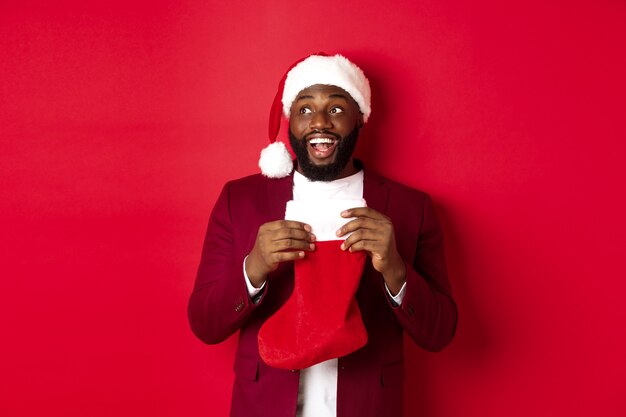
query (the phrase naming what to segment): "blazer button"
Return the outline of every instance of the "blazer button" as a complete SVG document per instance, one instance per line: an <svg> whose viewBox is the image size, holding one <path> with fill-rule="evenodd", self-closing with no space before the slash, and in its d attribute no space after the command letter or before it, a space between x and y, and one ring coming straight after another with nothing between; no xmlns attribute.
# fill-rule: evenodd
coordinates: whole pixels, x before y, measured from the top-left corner
<svg viewBox="0 0 626 417"><path fill-rule="evenodd" d="M413 304L408 304L407 307L407 311L410 316L413 316L415 311L414 308Z"/></svg>

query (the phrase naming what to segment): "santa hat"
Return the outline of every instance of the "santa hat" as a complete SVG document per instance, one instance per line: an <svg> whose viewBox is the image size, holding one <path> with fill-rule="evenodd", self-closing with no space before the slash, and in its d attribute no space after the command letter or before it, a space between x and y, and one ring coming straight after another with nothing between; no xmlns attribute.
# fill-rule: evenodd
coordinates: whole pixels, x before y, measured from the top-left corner
<svg viewBox="0 0 626 417"><path fill-rule="evenodd" d="M342 55L329 56L323 53L318 53L298 61L291 66L281 80L270 112L269 132L270 145L263 149L259 161L259 166L263 174L270 178L280 178L288 176L293 169L293 163L290 155L284 143L276 140L280 127L281 113L289 119L291 105L299 93L304 89L317 84L337 86L348 92L358 105L363 117L363 121L366 123L371 113L371 92L368 80L361 69Z"/></svg>

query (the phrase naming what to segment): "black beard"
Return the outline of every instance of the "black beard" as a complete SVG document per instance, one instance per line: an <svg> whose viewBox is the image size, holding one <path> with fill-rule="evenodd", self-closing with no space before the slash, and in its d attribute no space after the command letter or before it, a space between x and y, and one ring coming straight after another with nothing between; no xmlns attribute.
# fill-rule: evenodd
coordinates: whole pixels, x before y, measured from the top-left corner
<svg viewBox="0 0 626 417"><path fill-rule="evenodd" d="M303 175L312 181L322 181L326 182L336 180L348 163L356 146L360 127L356 126L350 134L343 138L337 137L337 135L326 132L336 137L337 142L336 156L334 161L328 164L322 165L316 165L310 161L307 148L308 144L306 138L297 139L290 129L289 134L290 144L296 156L298 167Z"/></svg>

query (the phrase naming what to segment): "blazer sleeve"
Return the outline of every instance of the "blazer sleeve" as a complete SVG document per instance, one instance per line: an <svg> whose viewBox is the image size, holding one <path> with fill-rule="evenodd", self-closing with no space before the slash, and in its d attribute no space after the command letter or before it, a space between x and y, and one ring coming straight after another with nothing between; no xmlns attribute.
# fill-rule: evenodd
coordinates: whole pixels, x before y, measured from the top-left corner
<svg viewBox="0 0 626 417"><path fill-rule="evenodd" d="M446 347L452 340L456 330L457 318L457 307L453 299L450 285L448 281L443 241L443 234L436 217L430 196L425 195L423 215L418 239L416 252L412 264L407 262L406 291L401 305L393 309L396 316L403 328L418 345L429 351L439 351Z"/></svg>
<svg viewBox="0 0 626 417"><path fill-rule="evenodd" d="M230 202L230 186L226 183L211 214L203 247L201 259L193 291L190 297L188 305L188 317L191 329L195 335L205 343L212 344L221 342L237 331L246 321L258 305L250 300L244 279L243 270L243 261L245 254L237 252L232 222Z"/></svg>

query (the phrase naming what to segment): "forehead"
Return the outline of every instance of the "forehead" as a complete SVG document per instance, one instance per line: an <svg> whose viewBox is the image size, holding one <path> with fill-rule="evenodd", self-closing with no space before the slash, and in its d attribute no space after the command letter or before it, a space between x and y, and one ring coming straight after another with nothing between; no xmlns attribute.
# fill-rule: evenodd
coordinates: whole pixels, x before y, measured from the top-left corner
<svg viewBox="0 0 626 417"><path fill-rule="evenodd" d="M299 100L310 99L326 99L337 98L342 99L358 108L357 104L350 94L338 86L317 84L306 88L299 92L294 102L294 103Z"/></svg>

